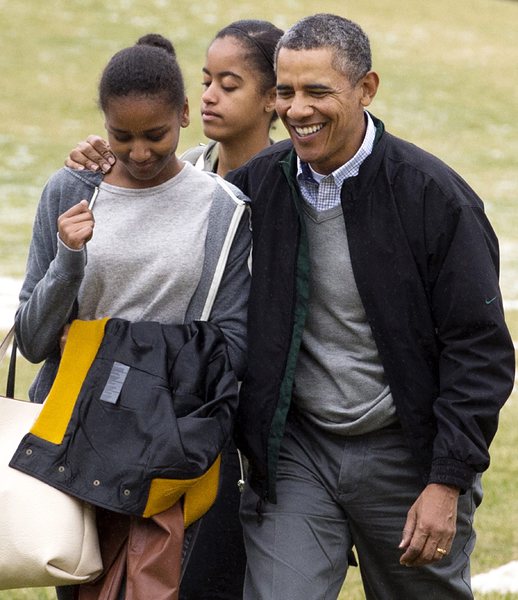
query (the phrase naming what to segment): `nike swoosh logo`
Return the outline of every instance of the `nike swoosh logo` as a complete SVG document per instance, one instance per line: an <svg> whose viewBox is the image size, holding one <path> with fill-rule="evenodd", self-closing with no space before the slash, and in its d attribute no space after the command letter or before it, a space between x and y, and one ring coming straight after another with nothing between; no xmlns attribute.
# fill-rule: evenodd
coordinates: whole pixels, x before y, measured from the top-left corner
<svg viewBox="0 0 518 600"><path fill-rule="evenodd" d="M491 304L495 299L496 301L497 296L494 297L490 299L486 299L485 301L486 305L487 305Z"/></svg>

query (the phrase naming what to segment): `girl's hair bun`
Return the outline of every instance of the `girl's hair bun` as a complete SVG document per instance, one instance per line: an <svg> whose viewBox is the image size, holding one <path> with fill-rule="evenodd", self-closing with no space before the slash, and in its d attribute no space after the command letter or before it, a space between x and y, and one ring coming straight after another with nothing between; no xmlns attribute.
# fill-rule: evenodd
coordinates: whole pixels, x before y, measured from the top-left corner
<svg viewBox="0 0 518 600"><path fill-rule="evenodd" d="M144 45L156 47L163 49L173 56L176 57L175 49L172 43L166 38L160 34L154 33L150 33L141 37L137 40L136 45Z"/></svg>

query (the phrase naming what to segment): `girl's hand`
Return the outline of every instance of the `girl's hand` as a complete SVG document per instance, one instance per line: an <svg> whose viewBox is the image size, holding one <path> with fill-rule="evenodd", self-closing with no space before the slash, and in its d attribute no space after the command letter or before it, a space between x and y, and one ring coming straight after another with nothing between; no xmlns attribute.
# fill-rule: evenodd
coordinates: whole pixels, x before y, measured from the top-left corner
<svg viewBox="0 0 518 600"><path fill-rule="evenodd" d="M92 211L88 207L88 200L83 200L64 213L58 218L58 231L61 241L68 247L75 250L79 250L83 248L88 241L92 238L95 221Z"/></svg>

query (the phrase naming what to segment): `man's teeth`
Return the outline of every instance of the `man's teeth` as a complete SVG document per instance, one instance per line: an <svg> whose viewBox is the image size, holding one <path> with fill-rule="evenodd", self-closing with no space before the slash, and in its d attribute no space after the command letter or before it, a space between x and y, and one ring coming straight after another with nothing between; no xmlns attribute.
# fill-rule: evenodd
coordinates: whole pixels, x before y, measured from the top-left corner
<svg viewBox="0 0 518 600"><path fill-rule="evenodd" d="M321 123L320 125L316 125L307 127L295 127L295 130L298 136L306 136L315 133L324 127Z"/></svg>

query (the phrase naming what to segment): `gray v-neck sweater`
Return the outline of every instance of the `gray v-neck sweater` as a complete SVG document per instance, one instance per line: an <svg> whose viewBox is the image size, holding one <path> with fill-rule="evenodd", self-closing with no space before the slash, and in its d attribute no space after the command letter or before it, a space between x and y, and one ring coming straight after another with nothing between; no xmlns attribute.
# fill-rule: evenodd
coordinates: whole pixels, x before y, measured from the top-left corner
<svg viewBox="0 0 518 600"><path fill-rule="evenodd" d="M310 273L309 308L295 374L294 399L296 405L306 416L320 427L338 435L355 435L377 430L395 421L395 407L368 321L357 289L351 264L343 213L341 205L331 209L318 212L304 202L303 209L309 247Z"/></svg>

